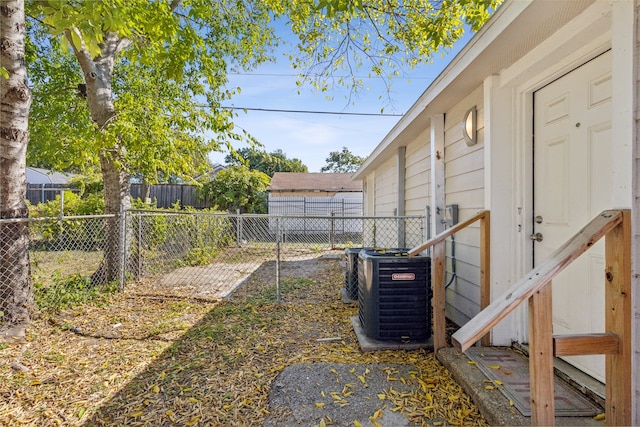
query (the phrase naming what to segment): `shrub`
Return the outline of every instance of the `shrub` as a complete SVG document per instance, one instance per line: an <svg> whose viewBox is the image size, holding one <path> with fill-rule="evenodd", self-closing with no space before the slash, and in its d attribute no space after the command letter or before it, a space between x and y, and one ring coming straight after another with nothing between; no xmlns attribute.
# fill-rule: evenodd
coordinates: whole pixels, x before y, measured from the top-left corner
<svg viewBox="0 0 640 427"><path fill-rule="evenodd" d="M57 313L64 308L75 307L88 303L106 303L111 295L117 292L118 288L117 283L113 282L102 286L93 286L90 282L90 278L78 274L71 276L54 278L53 285L46 286L40 282L34 283L34 297L36 304L40 310L49 313Z"/></svg>

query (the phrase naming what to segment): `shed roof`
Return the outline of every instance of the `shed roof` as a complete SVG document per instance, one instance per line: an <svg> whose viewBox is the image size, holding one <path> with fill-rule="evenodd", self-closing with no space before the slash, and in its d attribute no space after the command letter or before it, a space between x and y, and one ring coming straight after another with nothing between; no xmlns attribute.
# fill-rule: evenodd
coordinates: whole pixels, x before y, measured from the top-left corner
<svg viewBox="0 0 640 427"><path fill-rule="evenodd" d="M316 190L328 192L362 192L362 181L352 181L350 173L308 173L286 172L276 172L271 180L269 191L314 191Z"/></svg>
<svg viewBox="0 0 640 427"><path fill-rule="evenodd" d="M50 170L39 168L31 167L27 167L25 173L26 171L26 179L28 184L66 184L74 176L71 174L67 174L56 172Z"/></svg>

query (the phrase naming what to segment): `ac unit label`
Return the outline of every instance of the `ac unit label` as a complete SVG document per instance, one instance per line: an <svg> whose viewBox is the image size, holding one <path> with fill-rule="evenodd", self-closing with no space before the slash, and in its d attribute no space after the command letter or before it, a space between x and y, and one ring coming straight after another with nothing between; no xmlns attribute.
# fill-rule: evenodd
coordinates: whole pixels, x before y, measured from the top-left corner
<svg viewBox="0 0 640 427"><path fill-rule="evenodd" d="M393 273L391 277L392 281L410 281L415 280L415 273Z"/></svg>

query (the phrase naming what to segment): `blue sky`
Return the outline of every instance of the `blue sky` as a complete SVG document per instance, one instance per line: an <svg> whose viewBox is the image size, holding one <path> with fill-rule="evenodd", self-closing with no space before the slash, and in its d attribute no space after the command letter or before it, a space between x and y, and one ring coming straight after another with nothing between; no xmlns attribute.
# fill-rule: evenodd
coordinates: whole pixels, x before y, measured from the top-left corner
<svg viewBox="0 0 640 427"><path fill-rule="evenodd" d="M360 113L379 113L384 108L384 114L403 114L408 110L468 39L467 37L442 57L434 58L433 63L411 70L403 77L397 77L391 83L390 94L381 78L363 79L368 89L348 102L349 89L341 86L333 86L328 92L320 93L308 85L300 87L296 85L296 74L285 54L296 47L289 44L279 48L277 62L264 65L249 73L229 75L230 87L241 87L241 93L224 105L247 108L324 111ZM283 112L239 111L234 125L247 131L263 144L265 150L269 152L280 149L290 158L298 158L308 167L310 172L319 172L330 152L341 150L345 145L353 154L367 157L401 117L308 114ZM210 157L215 162L224 163L224 153L212 153ZM361 70L360 74L366 76L368 70Z"/></svg>

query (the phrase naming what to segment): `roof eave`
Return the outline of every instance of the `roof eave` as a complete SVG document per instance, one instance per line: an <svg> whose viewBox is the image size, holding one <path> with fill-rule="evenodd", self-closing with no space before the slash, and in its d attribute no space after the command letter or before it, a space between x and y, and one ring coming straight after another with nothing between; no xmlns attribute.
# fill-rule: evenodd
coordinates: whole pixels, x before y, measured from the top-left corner
<svg viewBox="0 0 640 427"><path fill-rule="evenodd" d="M443 96L455 80L477 78L474 74L474 63L481 54L496 55L500 52L487 51L504 30L533 3L533 0L519 0L504 3L443 70L373 151L363 164L352 177L353 180L363 180L370 171L387 159L383 154L406 143L410 142L410 137L416 135L417 130L411 131L412 125L416 127L416 119L420 116L426 118L419 124L423 128L429 124L430 116L444 111L437 111L433 104L436 99Z"/></svg>

